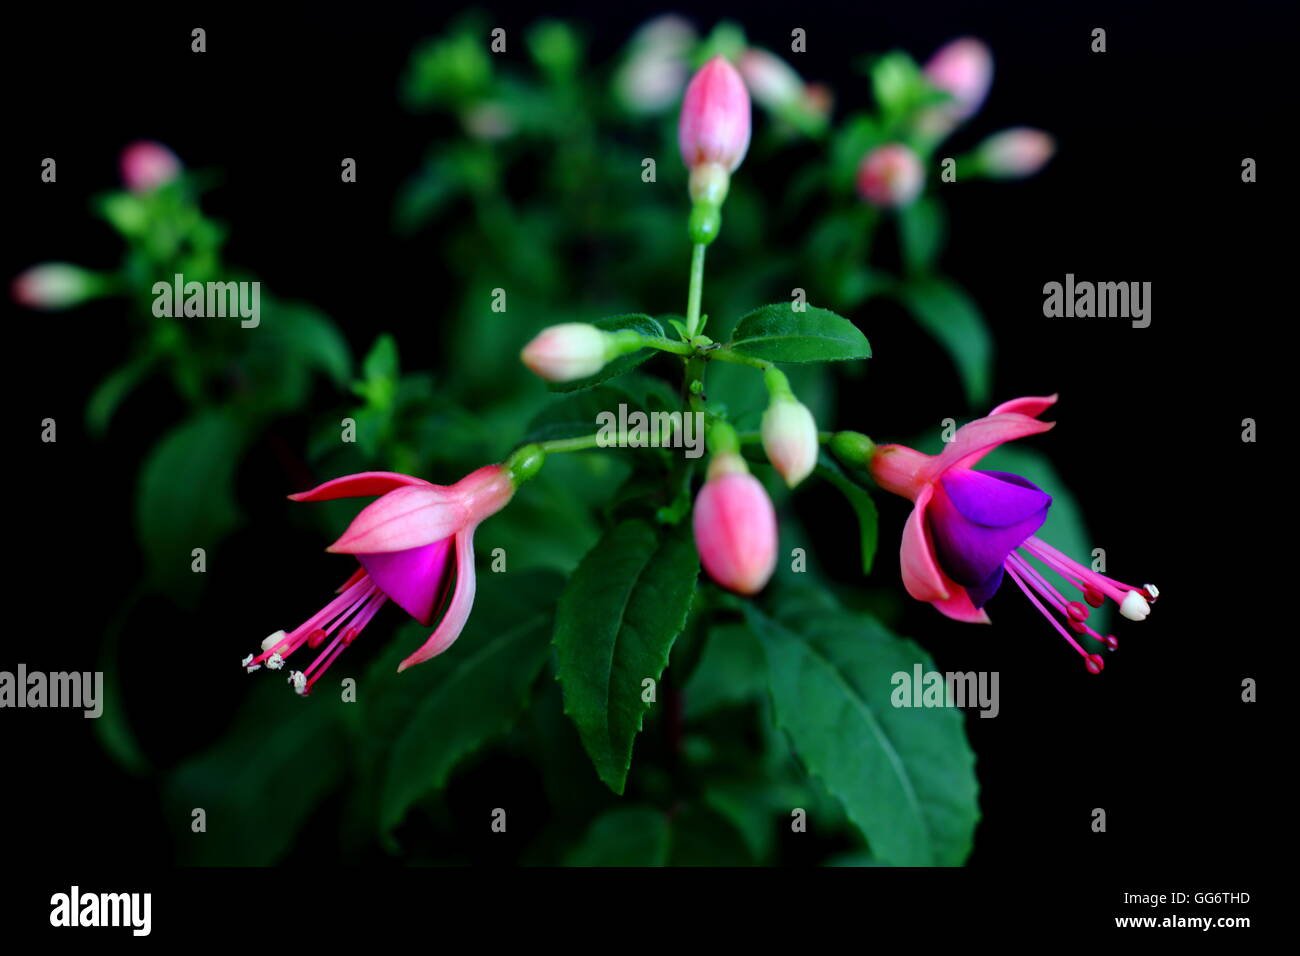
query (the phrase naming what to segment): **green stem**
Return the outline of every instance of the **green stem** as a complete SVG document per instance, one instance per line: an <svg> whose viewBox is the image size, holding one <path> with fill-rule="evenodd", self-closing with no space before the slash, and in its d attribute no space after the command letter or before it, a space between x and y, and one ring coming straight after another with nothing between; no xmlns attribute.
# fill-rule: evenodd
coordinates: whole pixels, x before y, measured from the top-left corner
<svg viewBox="0 0 1300 956"><path fill-rule="evenodd" d="M646 336L642 336L640 346L651 348L684 356L689 356L695 353L695 347L687 343L668 339Z"/></svg>
<svg viewBox="0 0 1300 956"><path fill-rule="evenodd" d="M774 364L769 361L737 352L725 346L708 349L707 354L709 358L736 364L741 364L765 371L774 368Z"/></svg>
<svg viewBox="0 0 1300 956"><path fill-rule="evenodd" d="M700 314L703 278L704 274L705 245L698 243L693 246L687 309L686 324L688 333L687 338L693 338L700 330Z"/></svg>

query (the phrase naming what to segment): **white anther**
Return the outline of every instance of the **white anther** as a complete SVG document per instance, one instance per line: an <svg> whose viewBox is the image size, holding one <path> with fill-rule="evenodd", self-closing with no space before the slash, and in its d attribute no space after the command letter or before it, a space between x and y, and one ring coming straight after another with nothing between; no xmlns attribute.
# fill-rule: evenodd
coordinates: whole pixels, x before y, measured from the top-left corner
<svg viewBox="0 0 1300 956"><path fill-rule="evenodd" d="M1154 584L1143 584L1143 590L1150 596L1150 600L1153 602L1157 600L1159 595L1159 590Z"/></svg>
<svg viewBox="0 0 1300 956"><path fill-rule="evenodd" d="M261 650L265 652L277 645L286 635L285 630L278 630L264 639L261 643Z"/></svg>
<svg viewBox="0 0 1300 956"><path fill-rule="evenodd" d="M306 695L306 678L302 671L293 671L287 681L292 684L296 692L300 695Z"/></svg>
<svg viewBox="0 0 1300 956"><path fill-rule="evenodd" d="M254 660L254 655L250 654L240 664L245 668L247 673L252 673L261 668L261 665L254 665L250 663Z"/></svg>
<svg viewBox="0 0 1300 956"><path fill-rule="evenodd" d="M266 666L270 669L277 670L281 669L284 665L284 660L277 651L271 655L266 662Z"/></svg>
<svg viewBox="0 0 1300 956"><path fill-rule="evenodd" d="M1150 606L1145 598L1135 590L1130 590L1126 595L1120 606L1120 613L1129 620L1138 621L1144 620L1150 614Z"/></svg>

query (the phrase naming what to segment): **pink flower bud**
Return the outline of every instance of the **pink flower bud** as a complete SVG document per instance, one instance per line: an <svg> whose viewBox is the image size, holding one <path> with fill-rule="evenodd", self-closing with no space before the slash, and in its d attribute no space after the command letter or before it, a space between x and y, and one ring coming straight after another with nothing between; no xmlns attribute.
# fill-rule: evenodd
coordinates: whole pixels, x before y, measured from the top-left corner
<svg viewBox="0 0 1300 956"><path fill-rule="evenodd" d="M1047 132L1025 127L1016 127L997 133L985 140L978 149L978 158L983 171L986 175L996 178L1023 178L1037 173L1050 159L1055 151L1055 141Z"/></svg>
<svg viewBox="0 0 1300 956"><path fill-rule="evenodd" d="M788 486L793 488L812 472L817 462L819 447L817 427L810 410L791 396L774 397L762 418L761 431L763 449L769 460Z"/></svg>
<svg viewBox="0 0 1300 956"><path fill-rule="evenodd" d="M917 155L907 146L896 143L880 146L868 153L860 164L857 176L858 193L866 200L874 205L882 207L899 207L908 205L920 194L924 181L924 173Z"/></svg>
<svg viewBox="0 0 1300 956"><path fill-rule="evenodd" d="M755 100L769 109L780 109L798 103L803 96L804 84L798 73L783 60L768 51L758 48L748 48L739 60L739 69L750 92Z"/></svg>
<svg viewBox="0 0 1300 956"><path fill-rule="evenodd" d="M750 140L751 129L750 100L743 81L738 73L724 57L715 56L697 72L688 85L684 98L679 123L679 145L685 165L692 170L703 164L716 164L729 174L737 168L745 156Z"/></svg>
<svg viewBox="0 0 1300 956"><path fill-rule="evenodd" d="M748 472L743 460L737 452L726 452L714 456L710 466L708 479L697 496L693 514L694 539L705 571L721 586L741 594L755 594L763 588L774 572L777 555L777 524L773 505L761 483Z"/></svg>
<svg viewBox="0 0 1300 956"><path fill-rule="evenodd" d="M989 49L981 40L967 37L952 41L936 52L925 65L924 72L933 84L953 97L953 102L945 105L945 110L955 122L967 118L977 111L986 97L992 82L993 60Z"/></svg>
<svg viewBox="0 0 1300 956"><path fill-rule="evenodd" d="M522 350L521 357L524 364L536 374L547 381L561 382L583 378L595 374L605 365L609 357L610 337L595 326L583 323L563 323L545 328Z"/></svg>
<svg viewBox="0 0 1300 956"><path fill-rule="evenodd" d="M14 279L11 288L12 298L19 304L33 309L56 310L72 306L90 297L94 293L95 279L92 274L76 266L64 263L46 263L29 268Z"/></svg>
<svg viewBox="0 0 1300 956"><path fill-rule="evenodd" d="M173 181L179 176L182 168L178 157L167 147L155 141L137 141L127 146L122 152L119 160L122 179L127 188L134 192L148 192Z"/></svg>

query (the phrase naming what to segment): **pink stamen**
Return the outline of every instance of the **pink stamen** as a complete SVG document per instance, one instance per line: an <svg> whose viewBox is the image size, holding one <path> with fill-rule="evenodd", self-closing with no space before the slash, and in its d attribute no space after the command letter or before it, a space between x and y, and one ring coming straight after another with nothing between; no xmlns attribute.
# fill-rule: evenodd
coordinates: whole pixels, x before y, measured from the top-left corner
<svg viewBox="0 0 1300 956"><path fill-rule="evenodd" d="M1009 561L1005 569L1033 604L1049 621L1062 637L1086 660L1091 660L1090 656L1066 630L1046 609L1020 575L1014 566ZM1089 667L1090 672L1096 673L1090 666Z"/></svg>
<svg viewBox="0 0 1300 956"><path fill-rule="evenodd" d="M367 580L371 590L360 600L356 602L329 627L331 633L355 611L350 623L341 629L328 646L302 673L307 682L301 693L309 694L314 685L348 646L352 643L378 611L387 599L385 594Z"/></svg>

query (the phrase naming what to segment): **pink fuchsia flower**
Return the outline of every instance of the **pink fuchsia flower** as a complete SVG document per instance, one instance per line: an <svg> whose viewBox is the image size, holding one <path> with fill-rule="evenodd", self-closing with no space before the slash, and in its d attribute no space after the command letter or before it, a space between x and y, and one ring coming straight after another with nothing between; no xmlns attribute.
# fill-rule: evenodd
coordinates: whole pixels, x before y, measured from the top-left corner
<svg viewBox="0 0 1300 956"><path fill-rule="evenodd" d="M1017 179L1034 175L1046 165L1055 152L1055 140L1051 135L1041 130L1025 127L1018 127L1002 131L986 139L977 150L977 156L982 172L990 177L1002 179Z"/></svg>
<svg viewBox="0 0 1300 956"><path fill-rule="evenodd" d="M324 501L338 498L379 495L377 499L362 510L328 552L353 554L360 565L327 605L290 632L277 631L262 642L261 653L244 658L243 665L250 674L263 665L277 670L304 645L319 652L306 668L291 672L289 680L299 694L307 694L346 647L350 645L389 599L433 632L423 645L400 663L399 671L443 653L458 638L469 617L476 590L472 537L479 523L508 504L518 483L541 466L540 451L531 445L535 458L517 455L504 465L491 465L476 470L452 486L441 486L399 473L367 472L338 478L290 498L296 501Z"/></svg>
<svg viewBox="0 0 1300 956"><path fill-rule="evenodd" d="M180 161L174 152L161 143L146 140L134 142L123 149L119 161L122 180L128 189L134 192L149 192L177 179L182 169Z"/></svg>
<svg viewBox="0 0 1300 956"><path fill-rule="evenodd" d="M697 38L694 30L688 22L676 15L663 15L648 22L639 29L631 41L629 57L616 78L616 88L624 103L635 112L657 113L668 109L680 96L688 75L687 57Z"/></svg>
<svg viewBox="0 0 1300 956"><path fill-rule="evenodd" d="M29 308L48 310L63 309L79 303L95 295L100 289L100 279L92 273L77 266L65 263L45 263L29 268L14 278L11 287L11 294L15 302Z"/></svg>
<svg viewBox="0 0 1300 956"><path fill-rule="evenodd" d="M900 142L880 146L870 151L862 160L857 175L857 189L862 198L874 205L886 208L895 208L908 205L916 199L924 186L924 173L919 159L914 151Z"/></svg>
<svg viewBox="0 0 1300 956"><path fill-rule="evenodd" d="M1109 597L1128 620L1144 620L1159 593L1152 584L1137 588L1086 568L1035 535L1051 505L1052 497L1024 478L1010 473L976 471L972 466L1001 443L1050 430L1055 424L1037 418L1057 400L1054 396L1021 398L999 405L987 416L963 426L939 456L931 456L900 445L878 446L871 460L870 472L881 487L915 502L904 531L900 559L904 585L913 598L933 604L941 613L960 621L989 623L984 607L1008 575L1075 650L1084 657L1089 671L1097 674L1105 664L1099 654L1087 652L1072 635L1084 634L1114 649L1118 644L1113 636L1102 637L1086 624L1091 607L1099 607ZM1030 562L1030 558L1060 575L1081 593L1084 600L1068 600Z"/></svg>
<svg viewBox="0 0 1300 956"><path fill-rule="evenodd" d="M777 523L773 505L761 483L749 473L743 458L737 452L727 451L712 456L706 481L697 496L693 512L694 537L703 567L713 580L725 588L744 595L754 595L765 586L776 567Z"/></svg>
<svg viewBox="0 0 1300 956"><path fill-rule="evenodd" d="M924 71L928 79L938 88L951 95L952 101L944 105L942 110L954 124L971 116L980 108L991 86L993 71L993 58L988 46L976 38L966 37L951 41L936 52L925 65Z"/></svg>
<svg viewBox="0 0 1300 956"><path fill-rule="evenodd" d="M734 67L723 56L715 56L696 73L688 85L683 100L678 129L679 146L685 166L694 172L700 166L718 166L728 175L739 166L747 151L751 133L751 106L744 82Z"/></svg>

